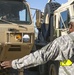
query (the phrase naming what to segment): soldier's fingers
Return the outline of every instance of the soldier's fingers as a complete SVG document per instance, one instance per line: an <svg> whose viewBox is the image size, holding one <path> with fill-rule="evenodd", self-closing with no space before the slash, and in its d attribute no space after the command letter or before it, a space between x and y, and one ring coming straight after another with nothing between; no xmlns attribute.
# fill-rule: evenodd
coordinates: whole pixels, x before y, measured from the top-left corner
<svg viewBox="0 0 74 75"><path fill-rule="evenodd" d="M9 64L9 62L7 61L5 61L1 63L1 66L5 66Z"/></svg>
<svg viewBox="0 0 74 75"><path fill-rule="evenodd" d="M3 67L4 69L9 68L11 67L8 65L7 65Z"/></svg>

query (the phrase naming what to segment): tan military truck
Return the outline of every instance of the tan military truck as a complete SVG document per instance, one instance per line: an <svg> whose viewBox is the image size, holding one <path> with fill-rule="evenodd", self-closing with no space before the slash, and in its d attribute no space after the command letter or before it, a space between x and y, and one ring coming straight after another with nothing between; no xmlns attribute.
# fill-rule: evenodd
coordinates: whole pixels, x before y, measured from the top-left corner
<svg viewBox="0 0 74 75"><path fill-rule="evenodd" d="M11 60L13 59L20 58L30 53L32 49L34 42L34 24L32 20L30 9L29 4L24 0L0 0L0 63L5 60ZM1 69L3 68L2 67L0 67L0 73L1 75L5 75L7 74L3 74L1 73L5 71Z"/></svg>
<svg viewBox="0 0 74 75"><path fill-rule="evenodd" d="M68 23L71 17L74 16L74 0L70 0L66 3L61 5L61 6L57 3L55 1L55 3L50 0L51 1L47 3L45 7L44 13L44 17L42 18L41 15L42 15L41 12L42 11L37 10L37 19L36 24L38 28L39 32L38 38L36 42L37 49L38 48L40 48L47 44L49 42L50 42L56 38L62 35L67 35L68 33ZM44 65L43 64L40 68L41 72L41 75L47 75L45 74L50 75L58 75L59 62L57 61L49 61L49 62ZM42 19L43 19L43 23L42 20ZM40 16L38 16L39 14Z"/></svg>

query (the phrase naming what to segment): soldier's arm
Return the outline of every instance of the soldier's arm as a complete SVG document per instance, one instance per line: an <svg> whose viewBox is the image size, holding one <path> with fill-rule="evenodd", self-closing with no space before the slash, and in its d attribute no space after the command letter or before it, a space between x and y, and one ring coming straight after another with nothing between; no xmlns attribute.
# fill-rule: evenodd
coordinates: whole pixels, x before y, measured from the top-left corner
<svg viewBox="0 0 74 75"><path fill-rule="evenodd" d="M39 50L35 51L34 53L30 53L30 54L23 57L19 59L16 59L10 62L11 61L6 61L9 62L5 64L5 62L2 63L1 66L5 66L5 68L11 67L15 69L19 69L23 67L26 68L32 67L42 64L46 63L48 60L55 59L57 56L59 51L58 48L58 44L56 40L55 40L51 43L50 43L44 47ZM4 64L3 65L3 63L4 63ZM6 66L6 64L7 64L7 65ZM8 64L9 64L9 65L8 66Z"/></svg>

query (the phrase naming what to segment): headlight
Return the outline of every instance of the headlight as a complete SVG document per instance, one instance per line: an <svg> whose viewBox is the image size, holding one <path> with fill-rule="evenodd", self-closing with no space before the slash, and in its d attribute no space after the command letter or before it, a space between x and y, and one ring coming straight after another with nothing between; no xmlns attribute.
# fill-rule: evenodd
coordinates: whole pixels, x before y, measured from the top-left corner
<svg viewBox="0 0 74 75"><path fill-rule="evenodd" d="M23 37L23 42L29 42L30 40L30 36L27 34L26 33Z"/></svg>
<svg viewBox="0 0 74 75"><path fill-rule="evenodd" d="M22 35L21 34L17 34L16 33L15 38L17 41L21 41L22 39Z"/></svg>

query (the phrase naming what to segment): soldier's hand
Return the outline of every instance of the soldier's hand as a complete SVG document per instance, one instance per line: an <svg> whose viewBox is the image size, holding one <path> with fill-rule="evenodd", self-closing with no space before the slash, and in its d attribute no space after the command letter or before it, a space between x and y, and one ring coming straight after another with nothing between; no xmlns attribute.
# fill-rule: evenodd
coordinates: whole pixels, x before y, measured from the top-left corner
<svg viewBox="0 0 74 75"><path fill-rule="evenodd" d="M11 68L12 67L11 62L13 61L9 60L11 61L5 61L0 64L4 69L7 68Z"/></svg>

